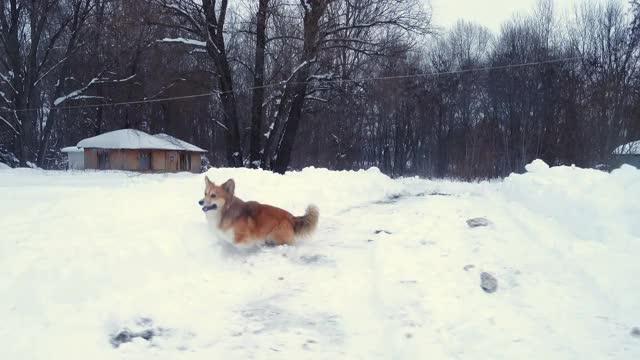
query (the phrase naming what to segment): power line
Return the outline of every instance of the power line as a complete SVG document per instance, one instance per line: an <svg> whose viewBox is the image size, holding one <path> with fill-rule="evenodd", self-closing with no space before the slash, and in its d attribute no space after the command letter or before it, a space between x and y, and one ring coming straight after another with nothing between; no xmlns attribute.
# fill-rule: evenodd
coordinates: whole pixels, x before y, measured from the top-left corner
<svg viewBox="0 0 640 360"><path fill-rule="evenodd" d="M349 79L333 79L323 80L322 83L351 83L392 80L426 77L433 77L447 75L452 75L477 72L514 68L534 66L579 60L586 58L579 56L543 61L532 62L477 68L461 70L401 75L363 78ZM231 93L231 91L220 92L219 91L205 93L181 96L170 97L154 99L146 99L131 101L85 105L76 105L51 107L49 110L61 110L87 108L106 107L111 107L151 103L165 102L213 96ZM310 84L313 81L306 81L304 82L283 82L251 87L240 88L240 90L245 91L282 86ZM16 112L39 111L41 108L33 108L10 110L12 109L0 109L0 112ZM239 92L239 89L232 92Z"/></svg>

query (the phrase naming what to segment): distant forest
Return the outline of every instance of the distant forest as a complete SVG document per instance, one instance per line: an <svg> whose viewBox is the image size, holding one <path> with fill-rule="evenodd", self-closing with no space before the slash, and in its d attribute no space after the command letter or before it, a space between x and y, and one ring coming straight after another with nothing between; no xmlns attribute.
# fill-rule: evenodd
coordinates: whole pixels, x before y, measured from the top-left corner
<svg viewBox="0 0 640 360"><path fill-rule="evenodd" d="M434 28L431 9L422 0L0 0L0 160L15 166L36 166L53 170L65 166L60 149L82 139L116 129L133 128L153 133L165 132L206 149L210 166L253 167L279 172L311 166L342 170L375 167L392 176L453 177L463 179L495 178L522 171L525 164L538 157L548 163L595 167L607 162L614 147L640 138L640 0L584 1L567 14L555 13L553 1L540 0L528 15L513 16L497 34L477 24L461 22L449 29Z"/></svg>

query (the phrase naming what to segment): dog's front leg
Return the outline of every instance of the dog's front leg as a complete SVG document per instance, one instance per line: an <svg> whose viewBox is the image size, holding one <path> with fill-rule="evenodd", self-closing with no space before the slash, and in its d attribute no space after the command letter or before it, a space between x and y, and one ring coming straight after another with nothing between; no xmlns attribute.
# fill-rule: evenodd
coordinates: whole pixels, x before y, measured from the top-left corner
<svg viewBox="0 0 640 360"><path fill-rule="evenodd" d="M241 247L248 246L248 239L249 241L248 234L245 232L241 232L237 231L235 232L234 233L234 244L237 246Z"/></svg>

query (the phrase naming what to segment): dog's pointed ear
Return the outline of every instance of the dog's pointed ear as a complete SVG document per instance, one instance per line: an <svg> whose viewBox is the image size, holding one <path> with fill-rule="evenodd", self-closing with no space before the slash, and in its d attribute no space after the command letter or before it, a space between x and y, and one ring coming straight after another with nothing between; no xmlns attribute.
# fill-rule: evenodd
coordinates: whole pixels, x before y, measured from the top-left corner
<svg viewBox="0 0 640 360"><path fill-rule="evenodd" d="M205 184L206 186L210 185L214 185L214 183L209 180L208 176L205 175Z"/></svg>
<svg viewBox="0 0 640 360"><path fill-rule="evenodd" d="M232 196L234 195L235 187L235 183L233 179L228 179L223 185L222 183L222 188L229 194Z"/></svg>

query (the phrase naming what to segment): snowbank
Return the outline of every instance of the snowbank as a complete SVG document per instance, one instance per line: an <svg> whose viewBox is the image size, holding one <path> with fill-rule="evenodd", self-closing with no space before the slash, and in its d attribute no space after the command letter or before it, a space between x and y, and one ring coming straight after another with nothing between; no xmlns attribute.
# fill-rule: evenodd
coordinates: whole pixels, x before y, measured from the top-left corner
<svg viewBox="0 0 640 360"><path fill-rule="evenodd" d="M610 173L567 167L550 167L536 160L523 175L512 175L502 182L470 183L389 178L376 169L339 172L310 168L281 175L250 169L210 169L206 175L217 184L234 177L238 197L278 205L300 215L309 202L319 206L321 215L317 234L295 246L238 251L215 240L197 203L204 188L203 174L143 174L113 171L62 172L31 169L0 170L0 318L0 354L6 359L269 359L292 358L315 359L499 359L640 358L640 344L631 329L640 325L640 289L638 285L640 238L637 227L640 171L627 166ZM488 276L495 281L495 293L486 293L480 281ZM465 220L485 217L488 225L470 228Z"/></svg>
<svg viewBox="0 0 640 360"><path fill-rule="evenodd" d="M11 167L3 163L0 163L0 170L11 169Z"/></svg>
<svg viewBox="0 0 640 360"><path fill-rule="evenodd" d="M518 201L537 214L550 217L581 238L598 241L615 241L616 234L627 233L640 237L640 200L640 171L630 165L625 165L608 173L598 170L564 166L550 167L541 160L537 160L526 166L527 174L512 174L504 180L504 195L511 201Z"/></svg>
<svg viewBox="0 0 640 360"><path fill-rule="evenodd" d="M368 203L382 200L386 198L403 192L405 188L400 182L394 181L376 168L356 171L334 171L309 167L300 171L290 172L283 176L266 171L246 169L225 168L221 169L210 169L206 174L212 182L220 184L232 177L236 182L236 195L246 200L254 200L290 209L301 214L310 202L320 207L321 211L329 214Z"/></svg>

